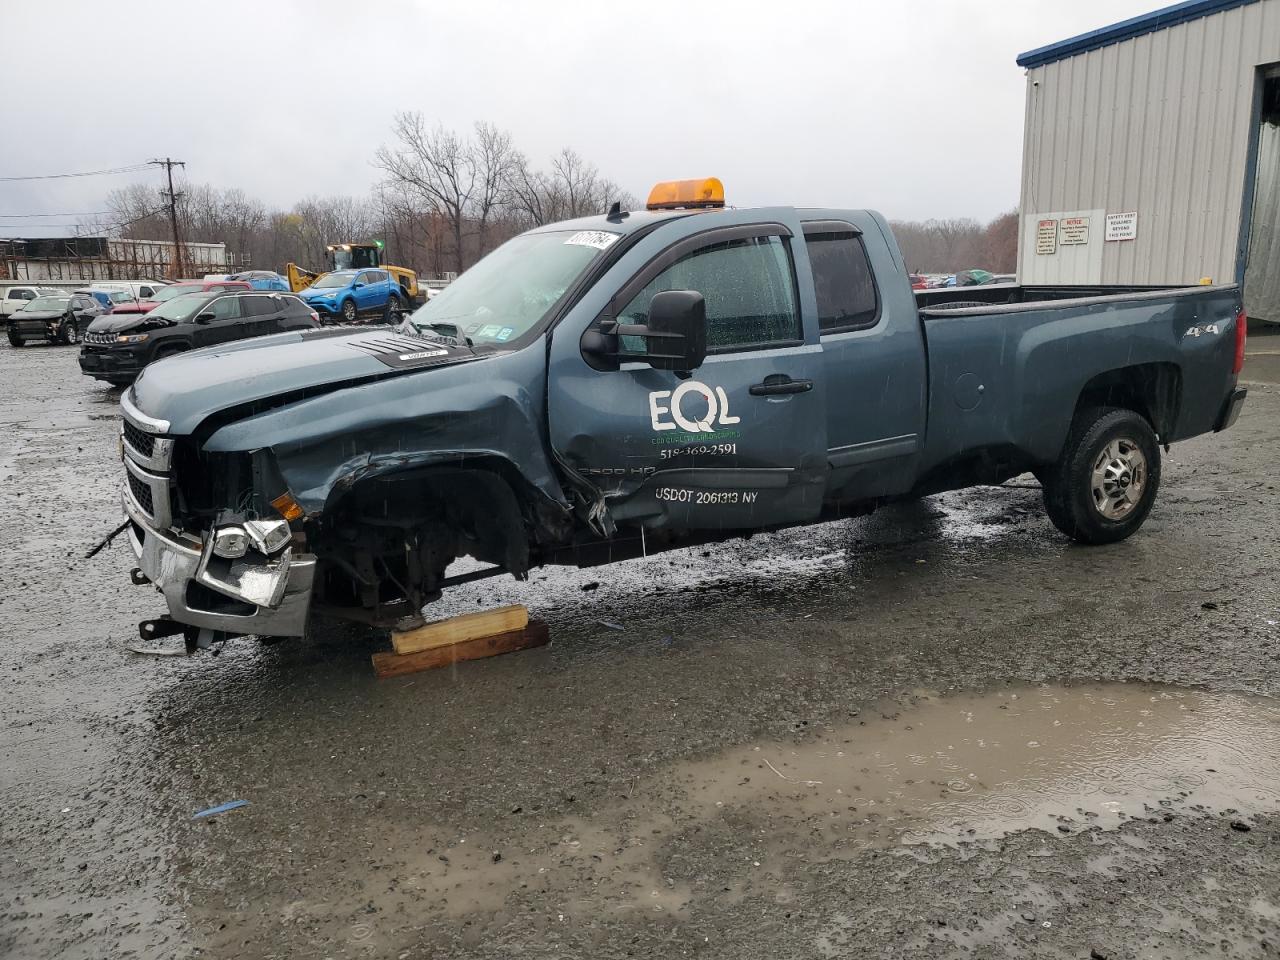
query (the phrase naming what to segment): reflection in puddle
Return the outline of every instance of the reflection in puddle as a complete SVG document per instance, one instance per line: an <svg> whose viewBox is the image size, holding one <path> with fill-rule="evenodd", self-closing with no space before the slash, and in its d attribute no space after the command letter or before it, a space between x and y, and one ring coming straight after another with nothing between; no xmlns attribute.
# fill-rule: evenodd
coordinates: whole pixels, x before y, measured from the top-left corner
<svg viewBox="0 0 1280 960"><path fill-rule="evenodd" d="M702 804L761 810L773 806L789 820L827 821L830 832L866 841L916 843L995 839L1024 829L1071 832L1067 819L1110 830L1128 818L1179 809L1248 814L1280 809L1280 703L1266 699L1150 686L1116 685L1070 688L1045 687L978 695L914 696L910 705L829 732L803 745L759 745L740 748L712 762L692 765L683 772L691 796Z"/></svg>

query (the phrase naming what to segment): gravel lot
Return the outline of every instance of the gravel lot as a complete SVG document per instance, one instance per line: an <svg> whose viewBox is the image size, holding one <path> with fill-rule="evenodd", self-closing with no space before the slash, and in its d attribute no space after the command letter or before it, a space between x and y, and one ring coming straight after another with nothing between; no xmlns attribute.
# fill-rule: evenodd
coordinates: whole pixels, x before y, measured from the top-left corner
<svg viewBox="0 0 1280 960"><path fill-rule="evenodd" d="M117 392L80 377L71 348L0 349L0 478L9 494L0 555L0 956L43 957L719 957L1249 957L1280 952L1280 706L1280 477L1280 335L1251 340L1250 398L1235 429L1177 446L1167 458L1160 500L1142 533L1125 544L1091 549L1069 545L1043 517L1033 480L937 497L863 518L587 571L538 571L527 585L497 579L454 591L440 614L517 601L551 624L550 647L395 680L375 681L368 658L386 639L344 626L321 626L313 638L267 646L245 638L187 659L134 656L137 620L162 612L155 593L128 583L132 556L122 542L87 562L83 553L118 522ZM249 806L195 821L193 812L238 798Z"/></svg>

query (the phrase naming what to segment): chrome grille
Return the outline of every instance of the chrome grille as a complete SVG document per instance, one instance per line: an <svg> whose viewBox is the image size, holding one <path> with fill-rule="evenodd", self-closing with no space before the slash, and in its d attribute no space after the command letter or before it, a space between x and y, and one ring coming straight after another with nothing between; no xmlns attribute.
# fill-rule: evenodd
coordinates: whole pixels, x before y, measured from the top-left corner
<svg viewBox="0 0 1280 960"><path fill-rule="evenodd" d="M123 430L125 442L143 456L149 458L153 455L157 437L144 432L128 420L124 418L123 425Z"/></svg>
<svg viewBox="0 0 1280 960"><path fill-rule="evenodd" d="M131 473L125 472L130 491L135 501L145 514L151 517L155 517L155 508L151 488L143 481Z"/></svg>
<svg viewBox="0 0 1280 960"><path fill-rule="evenodd" d="M115 338L115 334L88 332L83 335L84 343L97 344L110 344L114 342Z"/></svg>

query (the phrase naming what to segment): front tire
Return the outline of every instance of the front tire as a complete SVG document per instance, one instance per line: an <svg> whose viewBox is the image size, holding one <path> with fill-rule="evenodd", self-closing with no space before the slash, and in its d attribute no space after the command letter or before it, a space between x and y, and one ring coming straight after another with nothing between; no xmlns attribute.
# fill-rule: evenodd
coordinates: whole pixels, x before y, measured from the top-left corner
<svg viewBox="0 0 1280 960"><path fill-rule="evenodd" d="M60 329L59 336L59 341L65 345L73 346L79 343L80 340L78 326L75 320L65 320Z"/></svg>
<svg viewBox="0 0 1280 960"><path fill-rule="evenodd" d="M342 304L341 313L344 322L350 324L355 324L358 314L356 306L353 300L347 300Z"/></svg>
<svg viewBox="0 0 1280 960"><path fill-rule="evenodd" d="M24 346L25 342L22 338L17 335L13 330L8 330L8 339L11 347L18 348Z"/></svg>
<svg viewBox="0 0 1280 960"><path fill-rule="evenodd" d="M1041 473L1045 509L1051 521L1060 531L1079 542L1094 545L1117 542L1130 536L1142 526L1155 500L1161 476L1160 448L1155 434L1147 420L1135 411L1114 407L1085 409L1077 413L1059 461Z"/></svg>

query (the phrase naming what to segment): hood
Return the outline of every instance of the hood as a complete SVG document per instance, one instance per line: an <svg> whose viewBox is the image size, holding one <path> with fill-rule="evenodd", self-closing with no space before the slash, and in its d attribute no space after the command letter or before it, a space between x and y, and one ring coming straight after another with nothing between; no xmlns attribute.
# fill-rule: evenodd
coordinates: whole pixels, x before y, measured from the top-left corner
<svg viewBox="0 0 1280 960"><path fill-rule="evenodd" d="M319 288L309 287L302 290L298 295L305 300L329 298L347 291L348 287Z"/></svg>
<svg viewBox="0 0 1280 960"><path fill-rule="evenodd" d="M353 333L347 328L321 328L250 339L181 354L148 365L133 385L133 402L144 414L170 422L170 434L189 435L209 416L220 411L277 398L313 395L352 384L481 359L472 349L382 327Z"/></svg>
<svg viewBox="0 0 1280 960"><path fill-rule="evenodd" d="M154 318L143 312L113 312L94 319L88 328L89 333L122 333L140 328L151 329L173 325L173 321Z"/></svg>
<svg viewBox="0 0 1280 960"><path fill-rule="evenodd" d="M11 319L18 322L35 321L42 321L46 322L60 318L66 315L67 310L42 310L36 311L24 310L11 315Z"/></svg>
<svg viewBox="0 0 1280 960"><path fill-rule="evenodd" d="M159 305L159 301L145 300L114 305L111 310L112 313L117 315L124 314L136 314L145 313L150 311Z"/></svg>

